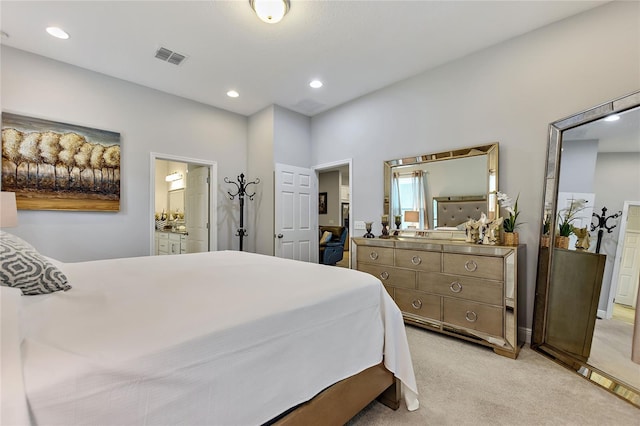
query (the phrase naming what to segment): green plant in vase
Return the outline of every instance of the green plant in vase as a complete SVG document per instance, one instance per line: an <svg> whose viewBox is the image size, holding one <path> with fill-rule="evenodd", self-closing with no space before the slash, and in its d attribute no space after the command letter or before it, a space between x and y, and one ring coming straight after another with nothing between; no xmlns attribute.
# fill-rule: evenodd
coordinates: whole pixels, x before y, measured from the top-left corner
<svg viewBox="0 0 640 426"><path fill-rule="evenodd" d="M514 203L512 199L507 194L497 191L497 198L500 205L503 208L509 213L509 216L504 218L502 224L505 235L505 244L510 245L518 245L519 241L518 234L516 231L518 225L517 220L520 213L518 207L519 193Z"/></svg>
<svg viewBox="0 0 640 426"><path fill-rule="evenodd" d="M577 214L585 208L587 200L581 199L571 200L569 206L559 210L558 213L558 227L556 241L556 247L568 248L568 239L574 231L573 222L577 219Z"/></svg>

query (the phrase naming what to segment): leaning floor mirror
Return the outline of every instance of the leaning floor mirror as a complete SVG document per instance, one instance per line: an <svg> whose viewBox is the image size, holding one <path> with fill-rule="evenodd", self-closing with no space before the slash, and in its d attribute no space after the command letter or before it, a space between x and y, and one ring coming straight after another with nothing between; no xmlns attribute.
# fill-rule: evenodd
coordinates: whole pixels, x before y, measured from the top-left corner
<svg viewBox="0 0 640 426"><path fill-rule="evenodd" d="M640 407L640 315L638 315L640 275L640 92L636 92L550 124L540 243L531 347L629 402Z"/></svg>

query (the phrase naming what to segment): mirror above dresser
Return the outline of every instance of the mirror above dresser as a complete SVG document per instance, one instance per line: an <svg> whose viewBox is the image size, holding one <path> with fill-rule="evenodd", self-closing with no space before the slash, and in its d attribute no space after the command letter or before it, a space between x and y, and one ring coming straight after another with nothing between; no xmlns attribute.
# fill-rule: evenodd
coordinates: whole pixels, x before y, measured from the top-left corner
<svg viewBox="0 0 640 426"><path fill-rule="evenodd" d="M499 143L495 143L384 161L384 200L383 211L390 219L391 228L400 223L400 230L410 230L412 235L443 239L457 239L456 236L464 235L462 224L470 219L478 220L483 212L489 220L498 218L499 214L496 192L498 188L498 161Z"/></svg>

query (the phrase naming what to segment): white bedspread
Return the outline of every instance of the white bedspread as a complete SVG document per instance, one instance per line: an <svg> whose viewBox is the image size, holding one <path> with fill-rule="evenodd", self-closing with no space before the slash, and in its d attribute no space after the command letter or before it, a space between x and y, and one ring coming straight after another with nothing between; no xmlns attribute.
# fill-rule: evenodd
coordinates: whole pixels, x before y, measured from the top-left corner
<svg viewBox="0 0 640 426"><path fill-rule="evenodd" d="M185 255L130 258L59 265L73 287L69 292L20 298L23 377L33 423L41 425L149 425L164 424L209 425L259 425L293 406L307 400L330 385L380 362L384 354L385 366L402 380L408 409L417 409L416 385L401 314L378 280L360 272L240 252L216 252Z"/></svg>

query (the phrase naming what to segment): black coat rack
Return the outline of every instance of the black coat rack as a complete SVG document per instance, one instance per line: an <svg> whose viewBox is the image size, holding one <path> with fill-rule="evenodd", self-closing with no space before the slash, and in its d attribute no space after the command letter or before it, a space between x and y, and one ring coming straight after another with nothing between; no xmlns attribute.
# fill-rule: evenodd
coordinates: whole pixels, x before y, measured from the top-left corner
<svg viewBox="0 0 640 426"><path fill-rule="evenodd" d="M243 238L248 235L244 225L244 197L247 196L251 201L255 195L255 192L250 194L246 191L249 185L253 184L257 185L261 181L257 178L251 182L246 182L244 173L241 173L237 178L237 182L232 181L225 177L223 182L227 183L234 184L238 190L234 193L228 190L228 194L231 200L233 200L238 196L240 203L240 227L237 231L236 236L239 236L239 250L243 252Z"/></svg>
<svg viewBox="0 0 640 426"><path fill-rule="evenodd" d="M612 233L612 230L616 227L616 223L608 227L607 222L610 219L616 219L622 215L621 211L613 215L607 216L606 215L607 208L603 206L601 216L594 212L592 215L593 218L597 218L598 222L597 224L591 224L591 231L594 231L597 227L598 229L597 243L595 253L600 253L601 241L604 233L603 229L606 229L608 233Z"/></svg>

